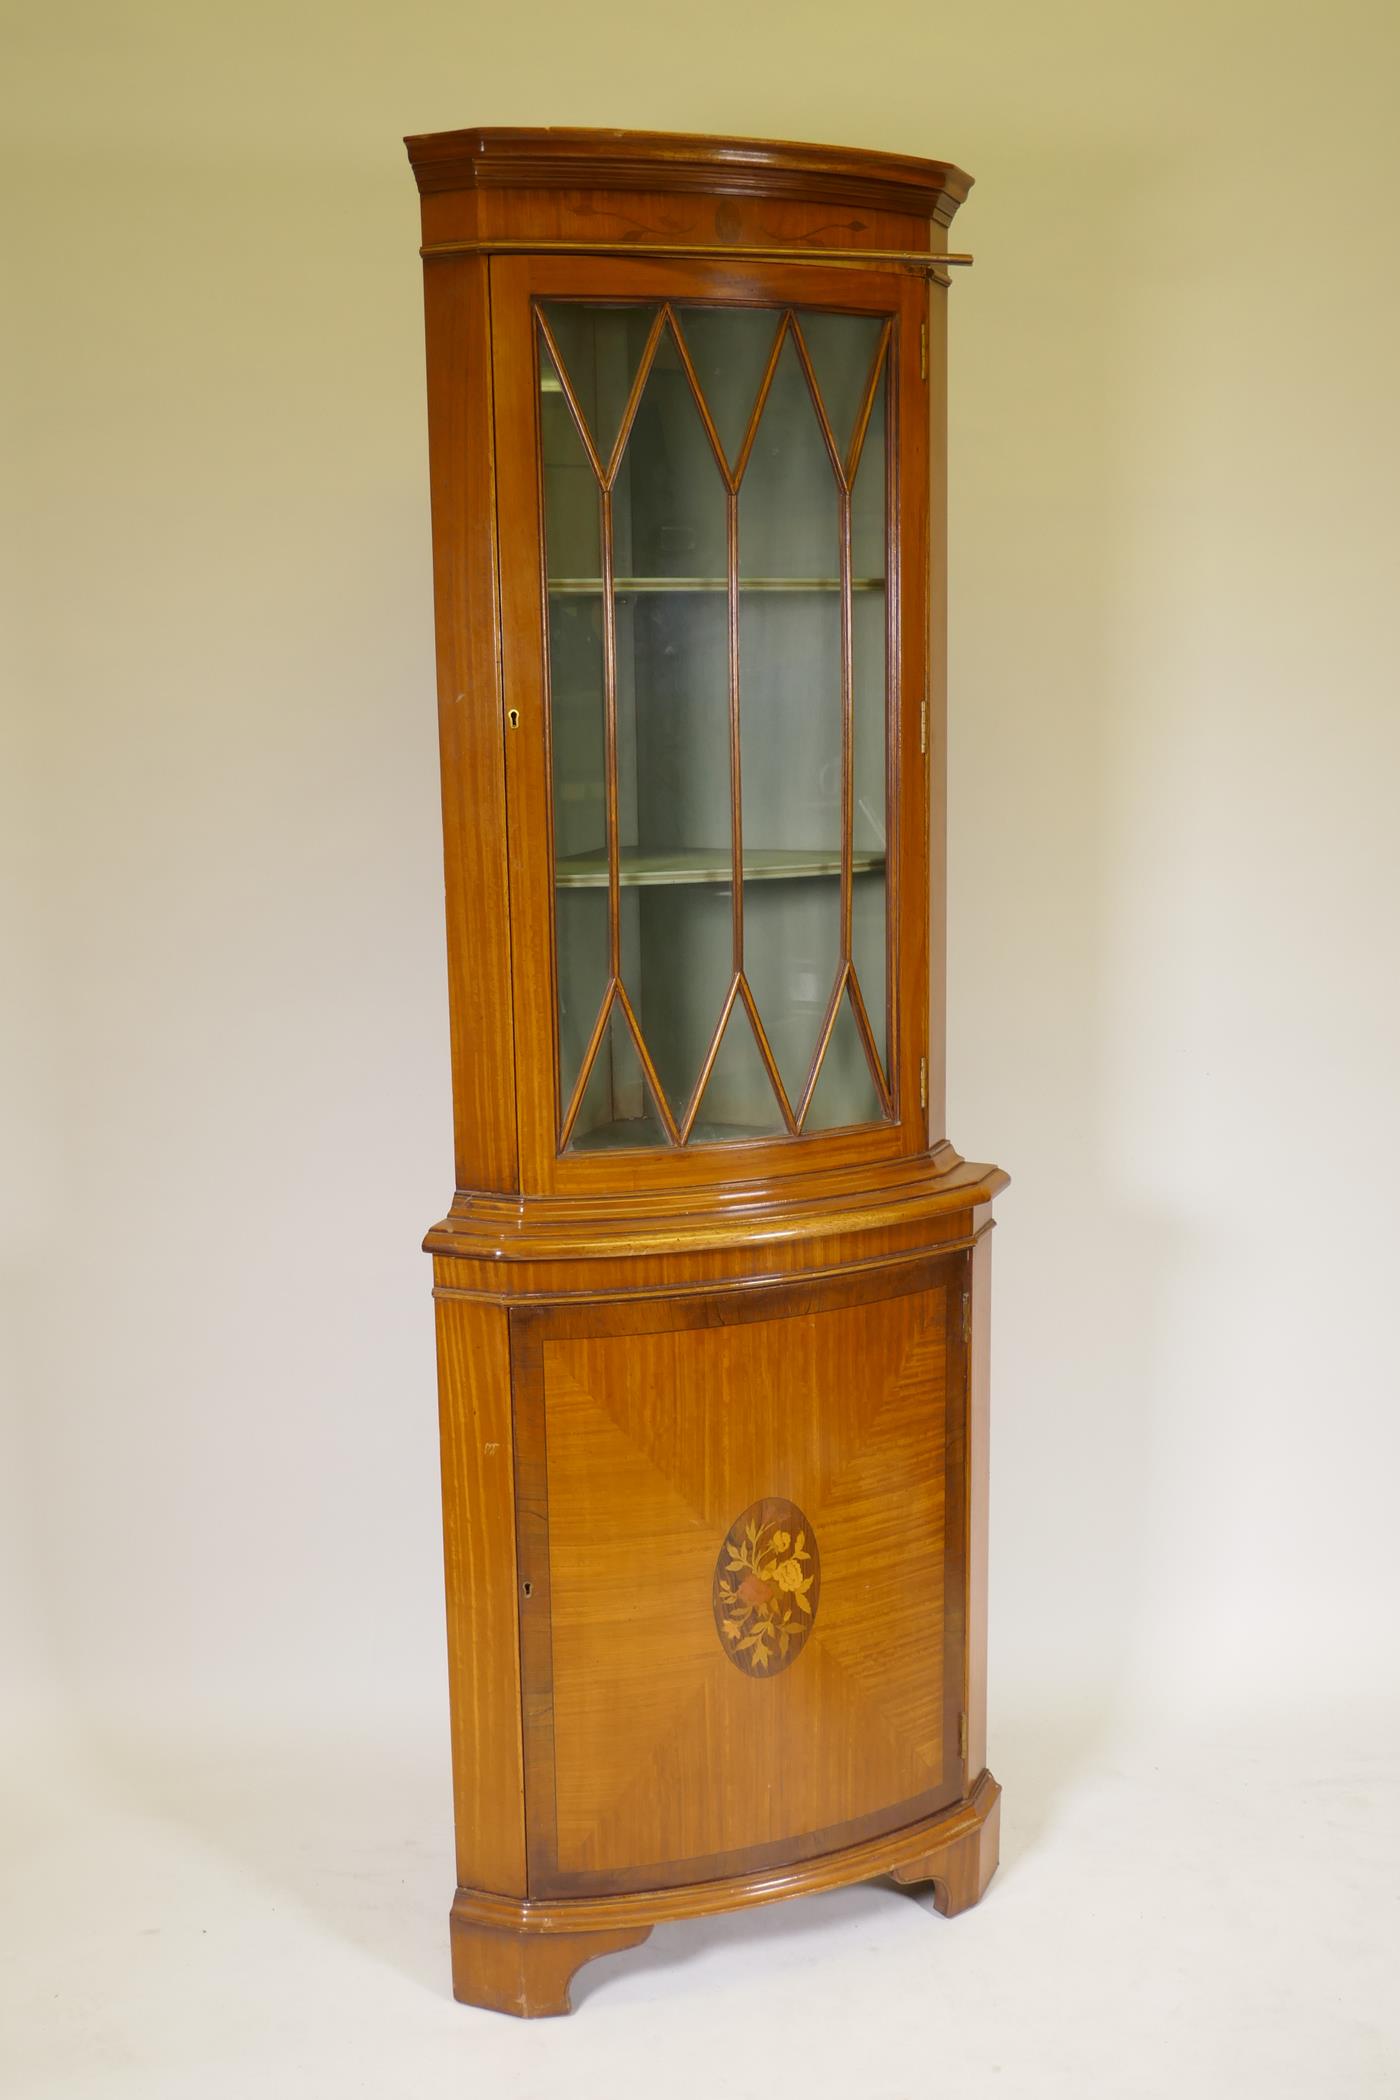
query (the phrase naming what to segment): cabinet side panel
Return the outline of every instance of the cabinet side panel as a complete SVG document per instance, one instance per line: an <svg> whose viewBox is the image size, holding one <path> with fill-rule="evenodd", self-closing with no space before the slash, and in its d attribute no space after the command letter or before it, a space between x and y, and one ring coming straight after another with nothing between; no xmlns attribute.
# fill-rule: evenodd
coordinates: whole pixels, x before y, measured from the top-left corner
<svg viewBox="0 0 1400 2100"><path fill-rule="evenodd" d="M425 261L428 407L456 1168L456 1187L506 1191L518 1186L507 873L508 862L500 669L488 270L481 258L448 257Z"/></svg>
<svg viewBox="0 0 1400 2100"><path fill-rule="evenodd" d="M946 976L947 930L946 767L947 727L947 289L935 283L928 288L927 372L929 441L927 708L927 781L929 894L927 1135L932 1145L946 1138Z"/></svg>
<svg viewBox="0 0 1400 2100"><path fill-rule="evenodd" d="M937 1035L930 1035L922 1015L929 1002L930 971L928 765L924 704L928 696L929 455L942 441L942 399L937 372L929 368L926 331L927 293L922 282L910 279L901 288L898 345L899 382L894 403L897 472L890 548L899 573L890 640L891 698L896 713L891 743L890 808L898 810L897 877L891 894L895 920L899 998L890 1020L897 1042L901 1118L910 1143L922 1150L928 1130L943 1135L936 1111L943 1050ZM920 1094L920 1061L927 1057L928 1113ZM934 986L935 1019L940 1011Z"/></svg>
<svg viewBox="0 0 1400 2100"><path fill-rule="evenodd" d="M968 1366L967 1583L966 1664L967 1755L966 1772L971 1782L986 1768L988 1588L991 1231L984 1228L970 1256L970 1336Z"/></svg>
<svg viewBox="0 0 1400 2100"><path fill-rule="evenodd" d="M496 257L489 266L492 304L493 412L498 440L497 496L504 568L501 601L503 675L521 726L508 740L506 778L514 884L514 1035L520 1051L515 1103L528 1188L551 1185L555 1152L557 1090L552 895L553 844L550 817L550 727L543 637L546 619L542 572L534 318L530 302L528 261L518 257Z"/></svg>
<svg viewBox="0 0 1400 2100"><path fill-rule="evenodd" d="M505 1310L454 1297L436 1303L445 1568L458 1885L519 1896L526 1890L509 1334Z"/></svg>

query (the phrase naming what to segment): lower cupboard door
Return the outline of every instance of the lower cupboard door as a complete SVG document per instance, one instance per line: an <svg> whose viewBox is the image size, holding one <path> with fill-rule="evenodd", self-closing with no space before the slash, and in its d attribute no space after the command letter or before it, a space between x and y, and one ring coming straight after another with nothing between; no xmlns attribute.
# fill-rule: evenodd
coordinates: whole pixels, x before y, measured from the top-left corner
<svg viewBox="0 0 1400 2100"><path fill-rule="evenodd" d="M532 1308L512 1315L530 1894L621 1892L745 1874L815 1857L901 1827L959 1798L964 1530L963 1256L835 1280L578 1308Z"/></svg>

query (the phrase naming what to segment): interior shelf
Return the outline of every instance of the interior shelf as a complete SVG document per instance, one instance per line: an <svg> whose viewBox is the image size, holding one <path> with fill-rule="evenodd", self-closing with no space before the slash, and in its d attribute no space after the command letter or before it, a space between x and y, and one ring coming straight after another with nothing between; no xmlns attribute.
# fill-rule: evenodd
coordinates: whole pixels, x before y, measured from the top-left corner
<svg viewBox="0 0 1400 2100"><path fill-rule="evenodd" d="M615 576L614 594L704 592L728 592L727 577L671 577ZM740 592L838 592L841 588L840 578L763 578L739 577ZM548 586L551 594L601 594L603 587L602 578L551 578ZM885 589L885 579L880 577L852 577L852 591L871 592Z"/></svg>
<svg viewBox="0 0 1400 2100"><path fill-rule="evenodd" d="M667 852L646 852L624 847L621 851L619 877L621 887L669 886L728 883L732 878L732 856L729 848L680 848ZM744 849L744 882L781 880L840 875L840 852L825 853L817 849ZM608 881L608 865L605 851L566 857L556 863L555 878L557 888L606 888ZM852 857L853 874L885 871L885 853L856 850Z"/></svg>

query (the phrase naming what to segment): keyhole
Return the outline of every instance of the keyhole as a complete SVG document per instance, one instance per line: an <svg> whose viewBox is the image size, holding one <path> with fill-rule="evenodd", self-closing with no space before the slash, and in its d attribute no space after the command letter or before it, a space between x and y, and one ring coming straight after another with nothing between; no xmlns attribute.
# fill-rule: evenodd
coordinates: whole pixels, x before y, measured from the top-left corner
<svg viewBox="0 0 1400 2100"><path fill-rule="evenodd" d="M520 711L516 708L509 708L507 717L509 725L512 729L518 729L520 721Z"/></svg>
<svg viewBox="0 0 1400 2100"><path fill-rule="evenodd" d="M522 1583L522 1594L528 1600L533 1594L533 1585L531 1581L527 1579Z"/></svg>

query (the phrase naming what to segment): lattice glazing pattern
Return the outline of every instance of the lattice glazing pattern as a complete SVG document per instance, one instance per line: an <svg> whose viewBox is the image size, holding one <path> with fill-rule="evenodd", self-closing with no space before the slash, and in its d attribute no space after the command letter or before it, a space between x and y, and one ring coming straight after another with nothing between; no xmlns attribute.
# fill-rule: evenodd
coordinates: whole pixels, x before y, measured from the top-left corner
<svg viewBox="0 0 1400 2100"><path fill-rule="evenodd" d="M885 404L892 323L884 316L736 307L547 300L536 307L549 675L561 1147L580 1150L783 1137L893 1116L887 862L889 480Z"/></svg>

